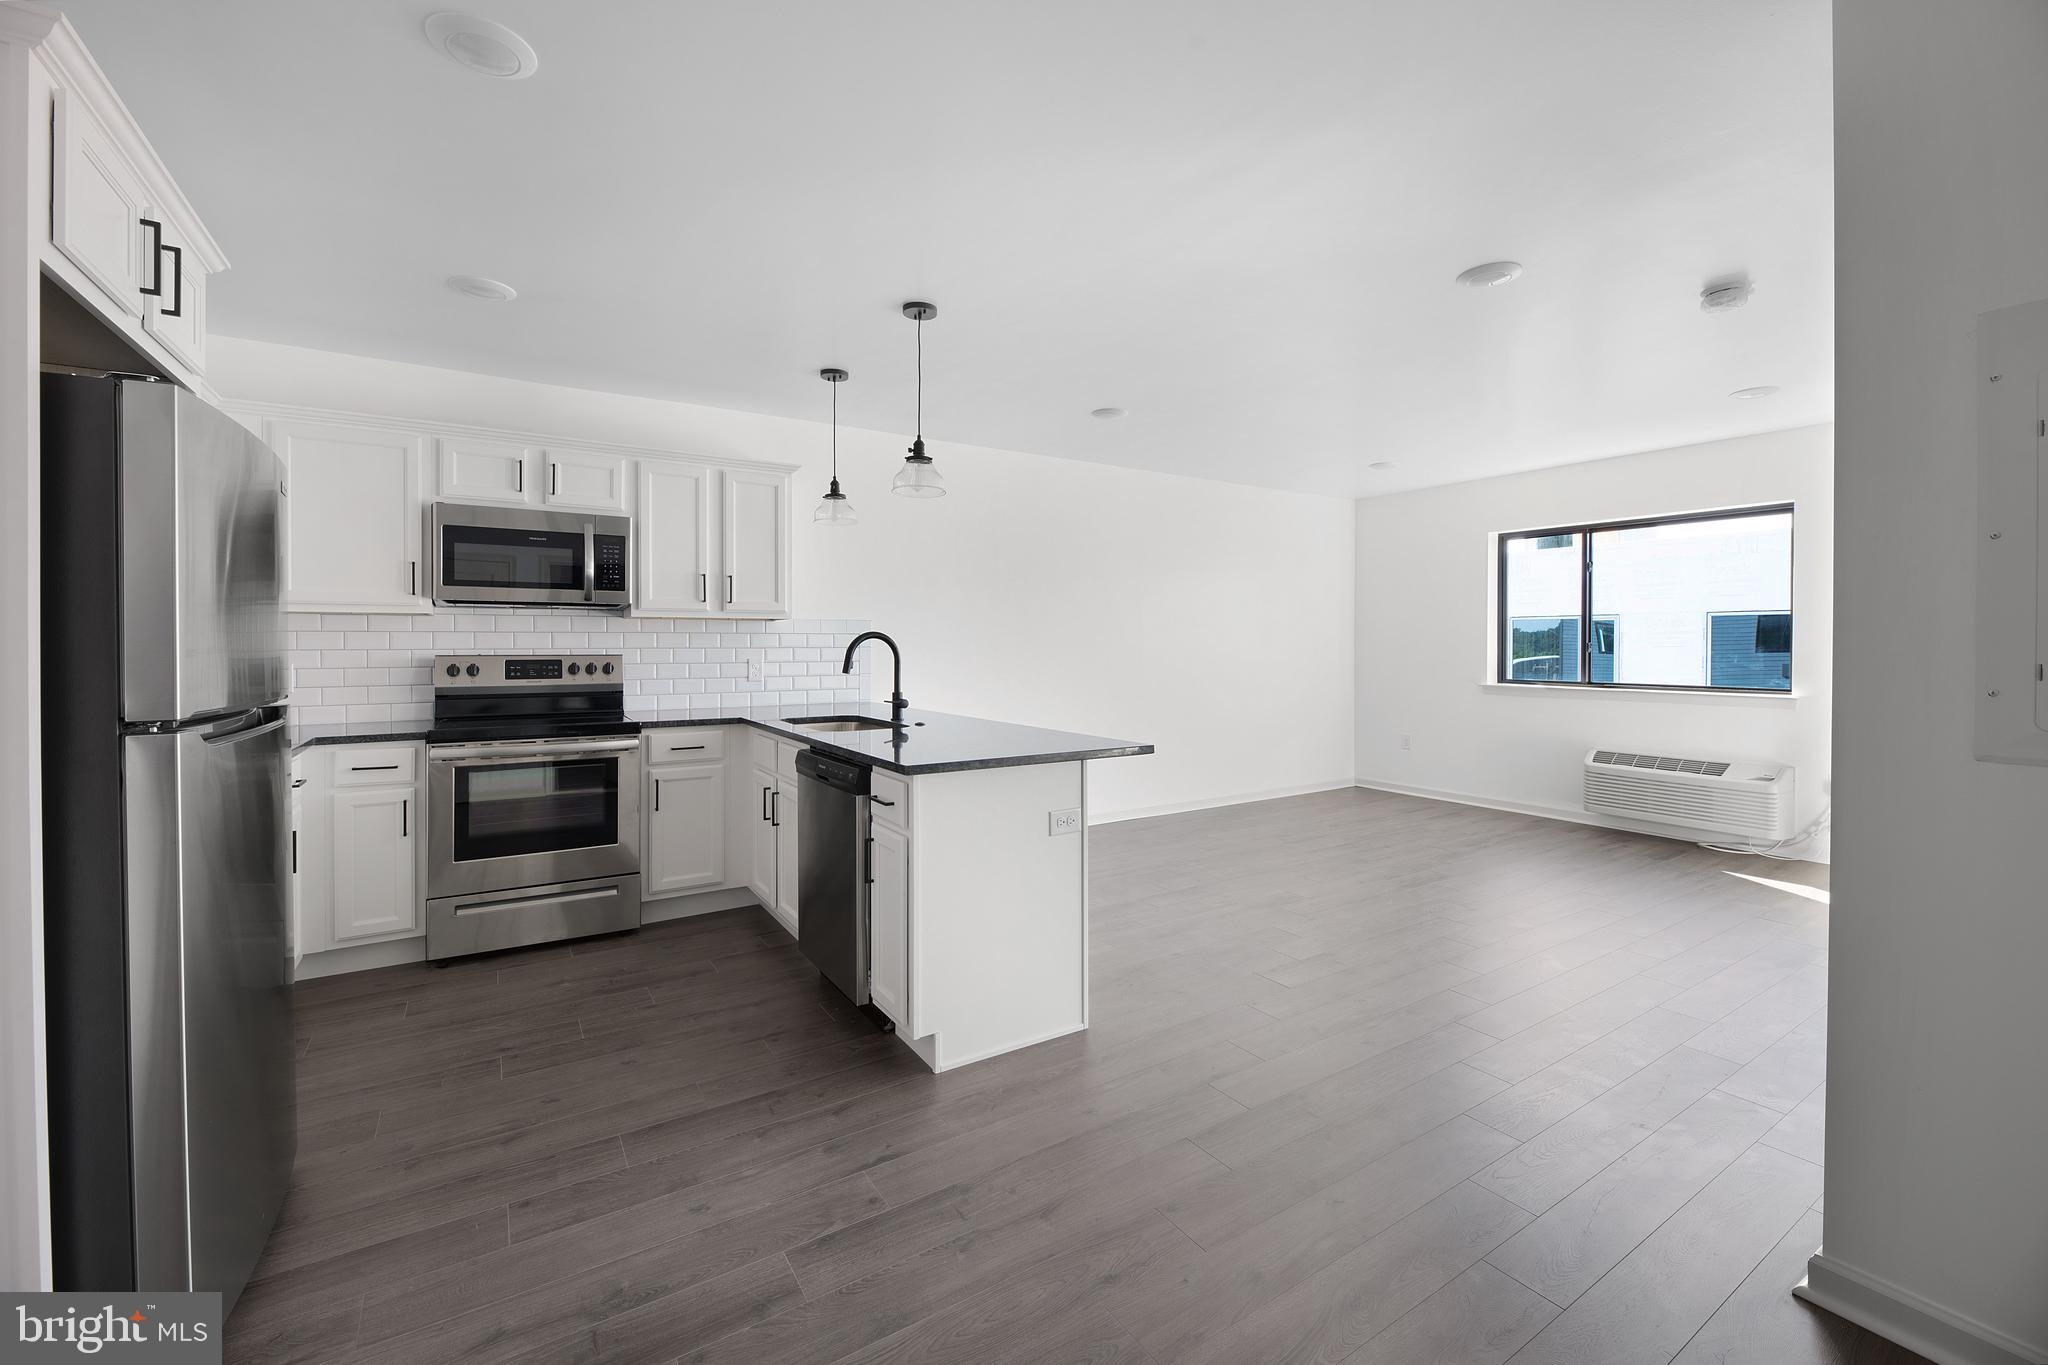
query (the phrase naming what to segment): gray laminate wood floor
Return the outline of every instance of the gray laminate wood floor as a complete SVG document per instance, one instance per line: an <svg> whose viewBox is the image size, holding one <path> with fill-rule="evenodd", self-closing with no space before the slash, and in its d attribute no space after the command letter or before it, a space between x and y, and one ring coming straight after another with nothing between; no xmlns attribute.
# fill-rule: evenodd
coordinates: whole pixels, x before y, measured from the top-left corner
<svg viewBox="0 0 2048 1365"><path fill-rule="evenodd" d="M937 1077L843 1006L762 911L733 911L570 946L318 981L301 988L300 1168L279 1229L228 1330L229 1360L392 1362L1273 1362L1761 1365L1918 1360L1788 1296L1820 1238L1826 921L1824 868L1710 854L1687 845L1364 791L1346 791L1104 827L1093 832L1093 1027L1086 1033Z"/></svg>

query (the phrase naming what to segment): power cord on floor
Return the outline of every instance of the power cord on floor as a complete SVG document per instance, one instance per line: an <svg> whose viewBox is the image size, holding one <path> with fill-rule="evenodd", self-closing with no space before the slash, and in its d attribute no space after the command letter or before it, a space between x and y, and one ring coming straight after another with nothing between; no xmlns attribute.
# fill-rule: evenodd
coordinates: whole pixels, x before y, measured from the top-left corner
<svg viewBox="0 0 2048 1365"><path fill-rule="evenodd" d="M1700 847L1713 851L1757 856L1782 860L1800 860L1800 855L1781 851L1794 846L1809 843L1820 836L1831 826L1831 801L1807 827L1794 835L1765 846L1747 845L1727 845L1702 842Z"/></svg>

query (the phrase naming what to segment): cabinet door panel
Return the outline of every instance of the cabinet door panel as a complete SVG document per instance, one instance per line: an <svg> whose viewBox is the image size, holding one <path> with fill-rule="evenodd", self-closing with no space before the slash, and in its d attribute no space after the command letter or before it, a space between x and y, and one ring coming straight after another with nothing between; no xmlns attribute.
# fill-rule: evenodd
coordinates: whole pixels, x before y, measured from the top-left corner
<svg viewBox="0 0 2048 1365"><path fill-rule="evenodd" d="M648 460L640 463L639 508L634 527L636 552L635 611L647 614L704 614L716 610L710 581L710 510L712 471L702 466Z"/></svg>
<svg viewBox="0 0 2048 1365"><path fill-rule="evenodd" d="M776 786L776 778L772 770L755 767L745 811L753 821L748 846L750 850L749 885L764 907L777 907L777 832L768 817Z"/></svg>
<svg viewBox="0 0 2048 1365"><path fill-rule="evenodd" d="M872 999L907 1035L910 1030L908 986L909 846L907 836L885 824L874 823L870 848L871 901L870 990Z"/></svg>
<svg viewBox="0 0 2048 1365"><path fill-rule="evenodd" d="M203 373L205 366L207 275L198 258L172 223L164 222L157 261L143 261L143 271L160 281L160 293L147 298L143 321L144 329L195 375ZM152 206L148 216L160 220L163 214Z"/></svg>
<svg viewBox="0 0 2048 1365"><path fill-rule="evenodd" d="M799 873L798 789L795 780L778 779L777 794L771 806L776 818L776 864L777 908L786 925L800 924L801 917L798 893Z"/></svg>
<svg viewBox="0 0 2048 1365"><path fill-rule="evenodd" d="M650 897L724 884L724 799L725 767L723 763L698 763L648 769L647 796L648 828L643 851L643 892Z"/></svg>
<svg viewBox="0 0 2048 1365"><path fill-rule="evenodd" d="M538 500L539 451L535 448L508 443L462 438L443 438L437 441L437 489L441 499L463 502L524 504Z"/></svg>
<svg viewBox="0 0 2048 1365"><path fill-rule="evenodd" d="M724 608L729 613L766 617L789 614L789 547L788 540L789 476L780 473L748 470L727 470L722 473Z"/></svg>
<svg viewBox="0 0 2048 1365"><path fill-rule="evenodd" d="M333 894L331 900L332 938L338 942L413 932L417 929L416 858L419 807L412 788L367 788L336 791L331 797Z"/></svg>
<svg viewBox="0 0 2048 1365"><path fill-rule="evenodd" d="M145 262L147 232L139 220L148 215L140 180L97 117L69 91L55 90L51 220L51 242L105 293L107 303L130 316L141 316L145 299L140 287L152 283L152 262Z"/></svg>
<svg viewBox="0 0 2048 1365"><path fill-rule="evenodd" d="M268 442L287 465L288 595L290 608L414 612L426 611L421 482L423 438L407 434L293 421L272 421L267 426Z"/></svg>
<svg viewBox="0 0 2048 1365"><path fill-rule="evenodd" d="M628 462L621 456L554 448L543 451L546 478L540 497L548 505L566 508L623 513L629 509Z"/></svg>

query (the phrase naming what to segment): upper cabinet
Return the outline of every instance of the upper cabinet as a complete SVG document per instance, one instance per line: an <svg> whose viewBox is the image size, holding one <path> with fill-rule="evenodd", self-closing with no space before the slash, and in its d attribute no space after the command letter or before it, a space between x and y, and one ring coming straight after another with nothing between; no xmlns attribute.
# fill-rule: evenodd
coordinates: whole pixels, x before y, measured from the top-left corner
<svg viewBox="0 0 2048 1365"><path fill-rule="evenodd" d="M436 495L439 501L516 504L623 514L630 510L630 461L621 455L459 436L440 438L437 442Z"/></svg>
<svg viewBox="0 0 2048 1365"><path fill-rule="evenodd" d="M429 565L423 561L424 505L422 495L423 437L384 429L274 418L264 424L265 440L286 464L288 540L287 604L291 610L349 612L423 612L428 610Z"/></svg>
<svg viewBox="0 0 2048 1365"><path fill-rule="evenodd" d="M430 611L435 547L427 542L428 506L434 502L517 505L631 516L633 547L631 610L638 615L689 618L764 619L787 617L792 611L791 556L792 469L774 466L717 462L654 451L608 450L554 443L547 438L269 405L229 403L227 409L264 438L287 465L288 607L301 611L414 614Z"/></svg>
<svg viewBox="0 0 2048 1365"><path fill-rule="evenodd" d="M170 376L200 388L205 369L206 303L209 277L225 269L227 262L67 20L23 10L0 25L0 41L32 42L31 94L48 118L49 140L32 148L30 197L48 205L48 244L39 252L43 270Z"/></svg>
<svg viewBox="0 0 2048 1365"><path fill-rule="evenodd" d="M630 510L630 477L627 460L621 456L562 448L547 448L540 453L547 473L541 500L545 505L566 509L624 514Z"/></svg>
<svg viewBox="0 0 2048 1365"><path fill-rule="evenodd" d="M642 615L771 619L790 615L790 515L792 474L784 470L647 459L641 463L634 533L637 549L635 613Z"/></svg>
<svg viewBox="0 0 2048 1365"><path fill-rule="evenodd" d="M722 510L721 545L725 589L723 607L728 614L761 617L776 617L789 615L790 542L789 535L790 474L770 470L728 469L721 471Z"/></svg>
<svg viewBox="0 0 2048 1365"><path fill-rule="evenodd" d="M634 529L636 556L634 595L637 615L694 615L715 613L719 605L711 590L711 507L716 474L712 468L691 462L642 460L639 472L638 509Z"/></svg>

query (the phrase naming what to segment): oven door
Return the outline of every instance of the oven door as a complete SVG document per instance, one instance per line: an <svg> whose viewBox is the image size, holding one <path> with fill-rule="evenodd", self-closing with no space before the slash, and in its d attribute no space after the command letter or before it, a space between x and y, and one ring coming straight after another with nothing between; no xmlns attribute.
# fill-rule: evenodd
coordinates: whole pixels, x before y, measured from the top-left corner
<svg viewBox="0 0 2048 1365"><path fill-rule="evenodd" d="M429 898L633 874L639 871L640 748L637 738L523 741L429 746Z"/></svg>
<svg viewBox="0 0 2048 1365"><path fill-rule="evenodd" d="M431 527L435 570L433 596L437 605L505 604L618 609L628 604L627 573L630 522L625 518L524 509L435 504Z"/></svg>

